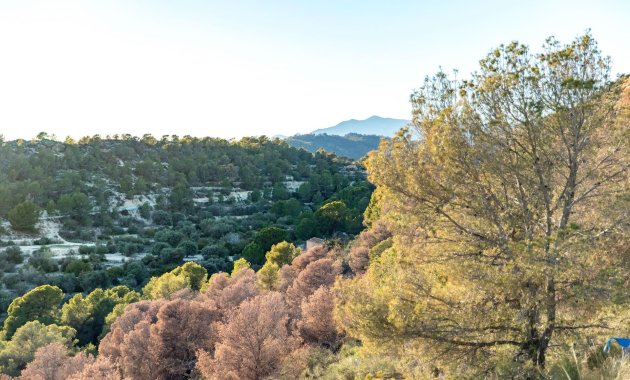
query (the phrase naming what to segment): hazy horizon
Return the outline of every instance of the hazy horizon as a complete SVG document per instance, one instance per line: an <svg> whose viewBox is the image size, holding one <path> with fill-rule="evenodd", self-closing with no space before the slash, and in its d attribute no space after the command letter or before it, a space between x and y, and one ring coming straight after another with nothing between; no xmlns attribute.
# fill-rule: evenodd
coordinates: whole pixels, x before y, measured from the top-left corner
<svg viewBox="0 0 630 380"><path fill-rule="evenodd" d="M306 4L282 1L260 3L252 1L230 2L111 1L105 4L74 1L0 1L0 47L4 53L0 65L0 133L8 140L33 137L43 130L62 139L68 136L134 134L211 136L228 138L252 135L291 135L329 127L350 119L365 119L373 115L403 119L410 119L409 95L425 76L443 70L459 69L460 76L465 78L484 53L502 43L518 40L537 50L547 36L554 35L566 43L590 28L602 51L612 57L613 75L630 72L630 52L624 39L630 32L626 19L630 12L630 4L618 0L595 3L560 1L510 5L497 1L486 1L472 9L464 7L462 1L436 4L407 1L393 3L328 1Z"/></svg>
<svg viewBox="0 0 630 380"><path fill-rule="evenodd" d="M384 117L379 115L373 115L364 119L352 119L344 120L334 125L314 130L303 132L297 132L291 135L276 134L272 135L263 133L257 134L246 134L238 136L224 136L202 135L196 135L172 133L157 135L150 132L142 133L135 133L131 132L107 134L96 133L73 136L69 135L60 135L46 130L42 130L30 136L20 136L8 138L0 130L0 140L4 139L6 141L26 140L27 141L37 139L40 134L46 134L46 139L50 139L61 142L65 141L68 136L76 141L84 137L92 137L97 134L103 139L109 138L114 139L121 139L126 135L141 138L145 135L151 135L156 138L159 139L165 136L169 137L176 136L180 137L189 136L200 138L217 138L229 140L239 140L248 137L260 137L265 136L271 139L276 138L284 139L293 136L328 133L324 130L332 129L342 124L349 122L364 122L375 118L395 120L403 120L409 123L409 120ZM384 135L369 133L361 133L352 131L347 133L354 133L375 136L384 136ZM342 136L345 134L333 133L333 135Z"/></svg>

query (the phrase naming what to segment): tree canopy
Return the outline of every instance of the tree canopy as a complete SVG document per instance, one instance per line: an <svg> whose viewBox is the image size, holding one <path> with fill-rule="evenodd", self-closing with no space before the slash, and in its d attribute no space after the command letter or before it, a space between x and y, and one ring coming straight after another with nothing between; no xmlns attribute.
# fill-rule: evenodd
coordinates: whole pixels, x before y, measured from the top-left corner
<svg viewBox="0 0 630 380"><path fill-rule="evenodd" d="M468 81L458 81L441 72L428 79L412 96L414 130L399 133L392 141L385 141L367 160L369 179L377 186L380 219L393 230L393 245L370 264L367 275L342 285L338 318L350 333L368 343L397 342L435 360L426 364L456 371L496 369L501 358L511 358L525 367L544 368L550 350L568 343L575 332L601 334L608 321L605 310L629 299L618 294L629 268L622 249L628 226L623 223L628 207L628 113L619 106L625 81L608 82L609 60L601 54L589 33L564 46L550 38L539 55L518 43L499 46L480 62L480 67ZM457 356L456 364L448 359Z"/></svg>
<svg viewBox="0 0 630 380"><path fill-rule="evenodd" d="M42 285L13 300L9 306L8 311L8 315L4 323L4 339L10 339L19 327L30 321L38 321L45 324L49 324L54 322L58 312L58 307L63 298L63 293L61 289L55 286L47 285Z"/></svg>
<svg viewBox="0 0 630 380"><path fill-rule="evenodd" d="M39 218L40 213L40 209L31 201L27 200L17 205L9 211L8 218L10 222L12 227L17 230L21 230L30 231L34 230L36 224Z"/></svg>

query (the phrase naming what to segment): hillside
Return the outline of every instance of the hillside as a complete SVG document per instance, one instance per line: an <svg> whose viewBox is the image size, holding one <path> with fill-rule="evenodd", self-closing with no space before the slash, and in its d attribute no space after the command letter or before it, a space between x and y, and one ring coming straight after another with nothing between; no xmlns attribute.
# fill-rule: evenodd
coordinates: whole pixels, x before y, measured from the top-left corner
<svg viewBox="0 0 630 380"><path fill-rule="evenodd" d="M325 238L341 233L355 234L360 231L363 211L368 205L372 188L365 180L364 170L349 160L322 153L313 154L289 146L282 141L263 138L245 138L236 142L219 139L176 138L158 140L147 134L141 139L130 136L102 139L96 136L74 141L58 142L41 133L38 139L0 142L0 273L4 287L0 291L0 297L8 298L20 294L41 283L57 284L67 293L89 291L95 287L123 284L135 289L144 285L151 275L160 275L187 261L195 261L211 273L230 270L233 259L243 255L256 267L263 263L265 252L275 243L284 239L297 245L314 236ZM8 304L0 304L4 313Z"/></svg>
<svg viewBox="0 0 630 380"><path fill-rule="evenodd" d="M302 148L310 152L314 153L321 149L335 154L341 156L357 160L365 156L370 151L377 149L382 136L370 135L363 135L351 133L343 136L324 134L314 134L296 135L285 139L291 147Z"/></svg>
<svg viewBox="0 0 630 380"><path fill-rule="evenodd" d="M349 119L334 126L315 130L310 133L316 135L323 134L343 136L350 134L377 135L378 136L392 137L403 127L407 125L410 122L408 120L389 118L385 118L378 116L373 116L364 120Z"/></svg>

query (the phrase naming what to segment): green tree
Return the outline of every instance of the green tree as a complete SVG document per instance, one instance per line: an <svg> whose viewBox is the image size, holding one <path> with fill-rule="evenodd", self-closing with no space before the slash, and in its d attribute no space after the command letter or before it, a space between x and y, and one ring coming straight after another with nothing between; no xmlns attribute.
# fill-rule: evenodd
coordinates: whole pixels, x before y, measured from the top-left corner
<svg viewBox="0 0 630 380"><path fill-rule="evenodd" d="M299 239L306 240L317 235L318 233L318 227L317 222L314 215L311 211L306 211L299 215L295 230L296 235Z"/></svg>
<svg viewBox="0 0 630 380"><path fill-rule="evenodd" d="M17 376L26 365L33 360L34 355L37 349L52 343L59 343L70 349L73 345L73 339L75 335L75 330L67 326L46 325L37 321L30 321L17 329L11 339L0 346L0 368L3 373L13 376Z"/></svg>
<svg viewBox="0 0 630 380"><path fill-rule="evenodd" d="M278 182L273 186L272 193L272 200L276 201L280 200L284 200L289 199L290 195L286 187L282 182Z"/></svg>
<svg viewBox="0 0 630 380"><path fill-rule="evenodd" d="M58 312L58 306L63 298L63 293L61 289L55 286L45 285L37 287L20 297L15 298L8 307L8 315L4 323L4 339L10 339L19 327L30 321L38 321L45 324L50 324L55 322Z"/></svg>
<svg viewBox="0 0 630 380"><path fill-rule="evenodd" d="M253 241L247 244L243 249L242 254L243 258L249 262L260 263L264 262L264 249L257 242Z"/></svg>
<svg viewBox="0 0 630 380"><path fill-rule="evenodd" d="M144 296L152 300L163 299L170 299L175 293L184 289L189 288L190 284L187 278L173 274L172 272L168 272L158 277L152 277L145 287L143 289Z"/></svg>
<svg viewBox="0 0 630 380"><path fill-rule="evenodd" d="M197 254L198 250L197 244L189 240L185 240L180 243L177 247L184 252L185 256L193 256Z"/></svg>
<svg viewBox="0 0 630 380"><path fill-rule="evenodd" d="M48 201L46 205L46 211L49 216L53 215L55 213L56 207L56 203L52 199Z"/></svg>
<svg viewBox="0 0 630 380"><path fill-rule="evenodd" d="M27 231L33 231L38 220L39 219L40 211L39 207L32 202L28 200L17 205L9 211L8 218L11 224L12 228L16 230Z"/></svg>
<svg viewBox="0 0 630 380"><path fill-rule="evenodd" d="M279 243L272 246L270 250L266 253L265 257L267 262L274 264L279 268L286 264L291 264L294 258L300 254L300 249L296 247L291 243L284 241Z"/></svg>
<svg viewBox="0 0 630 380"><path fill-rule="evenodd" d="M139 301L141 295L132 291L125 286L118 286L105 290L98 288L93 291L86 296L82 294L77 294L62 306L60 322L76 330L76 336L78 340L78 344L82 346L91 343L97 345L99 335L103 332L106 322L106 318L113 310L116 305L121 304L127 305L128 303Z"/></svg>
<svg viewBox="0 0 630 380"><path fill-rule="evenodd" d="M166 211L162 210L154 210L151 215L153 222L158 225L167 226L171 225L172 221L170 213Z"/></svg>
<svg viewBox="0 0 630 380"><path fill-rule="evenodd" d="M81 192L76 192L69 194L65 194L60 197L57 203L57 207L61 213L69 216L79 222L86 222L90 220L90 213L92 210L92 205L87 195Z"/></svg>
<svg viewBox="0 0 630 380"><path fill-rule="evenodd" d="M197 263L189 262L179 267L158 277L152 277L148 284L143 289L143 294L150 299L159 299L161 298L170 299L173 294L179 291L187 288L196 291L200 291L205 285L207 281L207 270Z"/></svg>
<svg viewBox="0 0 630 380"><path fill-rule="evenodd" d="M239 168L239 177L241 181L241 187L246 190L255 190L260 185L259 182L260 180L254 168L249 165L244 165Z"/></svg>
<svg viewBox="0 0 630 380"><path fill-rule="evenodd" d="M175 264L181 263L185 256L184 251L178 248L166 248L161 250L159 257L159 262L164 265Z"/></svg>
<svg viewBox="0 0 630 380"><path fill-rule="evenodd" d="M480 376L503 359L537 373L545 364L550 352L570 342L575 333L608 334L598 328L607 325L606 308L629 299L617 285L627 280L628 262L622 258L627 235L628 186L630 94L627 79L611 85L607 82L609 66L588 33L565 46L550 38L541 54L533 55L526 46L516 43L499 47L480 62L480 67L470 80L459 84L442 72L427 81L412 97L413 123L421 136L419 140L406 131L381 144L379 151L368 159L369 180L378 186L380 217L393 229L393 245L370 264L367 275L348 281L340 289L337 314L345 329L371 347L393 341L413 348L414 355L436 358L431 364L463 377L462 372L475 371ZM433 356L434 352L447 352L458 361Z"/></svg>
<svg viewBox="0 0 630 380"><path fill-rule="evenodd" d="M193 208L193 204L192 193L187 183L181 182L176 184L174 188L173 188L169 197L169 206L172 211L180 211L184 212L189 211Z"/></svg>
<svg viewBox="0 0 630 380"><path fill-rule="evenodd" d="M346 231L349 223L350 215L350 211L343 201L332 201L321 206L315 213L315 218L317 222L319 232L323 235L328 236L336 232Z"/></svg>
<svg viewBox="0 0 630 380"><path fill-rule="evenodd" d="M177 247L180 242L184 239L184 235L178 231L168 229L166 230L162 230L155 234L155 240L159 242L164 242L168 243L172 247Z"/></svg>
<svg viewBox="0 0 630 380"><path fill-rule="evenodd" d="M68 258L62 267L65 273L71 273L77 276L83 273L91 271L92 267L89 262L80 259L74 258Z"/></svg>
<svg viewBox="0 0 630 380"><path fill-rule="evenodd" d="M273 245L288 239L288 234L286 230L276 227L267 227L258 231L252 242L248 243L243 250L243 257L251 263L255 265L261 265L264 261L265 253L270 250Z"/></svg>
<svg viewBox="0 0 630 380"><path fill-rule="evenodd" d="M295 217L299 215L303 207L301 202L294 198L291 198L285 201L278 201L273 204L271 211L279 216L288 216Z"/></svg>
<svg viewBox="0 0 630 380"><path fill-rule="evenodd" d="M275 290L279 282L279 268L277 264L267 261L263 266L256 274L258 283L263 289L270 290Z"/></svg>
<svg viewBox="0 0 630 380"><path fill-rule="evenodd" d="M249 198L251 202L255 203L261 200L262 194L260 190L256 189L257 190L253 190L250 194L249 192Z"/></svg>
<svg viewBox="0 0 630 380"><path fill-rule="evenodd" d="M240 259L235 260L233 264L233 268L231 274L233 276L240 271L246 269L250 269L251 265L247 260L243 258L238 258Z"/></svg>
<svg viewBox="0 0 630 380"><path fill-rule="evenodd" d="M188 262L181 266L176 268L172 272L173 274L187 278L189 283L192 290L196 291L200 291L207 281L208 274L205 268L198 264L193 262Z"/></svg>
<svg viewBox="0 0 630 380"><path fill-rule="evenodd" d="M79 283L84 292L90 292L97 288L105 288L111 286L111 278L106 270L95 270L93 271L84 272L79 275Z"/></svg>

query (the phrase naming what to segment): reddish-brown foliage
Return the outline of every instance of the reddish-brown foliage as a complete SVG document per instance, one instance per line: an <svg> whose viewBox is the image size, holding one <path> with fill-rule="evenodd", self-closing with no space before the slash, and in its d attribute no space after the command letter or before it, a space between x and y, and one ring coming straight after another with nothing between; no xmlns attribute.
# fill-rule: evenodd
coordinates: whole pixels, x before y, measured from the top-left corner
<svg viewBox="0 0 630 380"><path fill-rule="evenodd" d="M150 331L151 325L148 321L143 320L131 331L125 335L119 347L120 353L120 357L114 358L125 378L136 380L147 379L158 379L159 369L156 363L157 358L155 356L152 347L149 345L151 336Z"/></svg>
<svg viewBox="0 0 630 380"><path fill-rule="evenodd" d="M99 346L99 353L113 359L115 361L121 356L120 347L127 334L136 328L141 321L146 321L154 324L157 320L157 314L159 309L165 301L141 301L128 305L125 309L124 313L112 324L110 331L102 340Z"/></svg>
<svg viewBox="0 0 630 380"><path fill-rule="evenodd" d="M93 362L85 366L81 372L76 373L68 378L68 380L122 380L119 370L115 364L106 357L101 355Z"/></svg>
<svg viewBox="0 0 630 380"><path fill-rule="evenodd" d="M295 269L299 271L305 269L307 265L313 262L323 258L330 258L334 257L334 252L325 246L318 246L305 251L299 255L293 260L292 265Z"/></svg>
<svg viewBox="0 0 630 380"><path fill-rule="evenodd" d="M328 287L332 286L336 278L341 272L341 267L339 263L329 258L324 258L310 263L300 272L292 284L288 289L286 295L287 301L292 308L299 308L303 300L312 294L322 286Z"/></svg>
<svg viewBox="0 0 630 380"><path fill-rule="evenodd" d="M160 369L160 375L166 378L177 377L190 374L196 363L196 352L201 349L212 352L216 339L216 335L212 325L219 320L219 313L212 303L206 302L176 300L168 303L161 307L158 313L158 322L151 326L151 336L150 346L156 361L155 366Z"/></svg>
<svg viewBox="0 0 630 380"><path fill-rule="evenodd" d="M95 361L94 357L86 355L85 353L79 353L74 356L70 356L67 347L59 343L53 343L40 348L35 353L34 360L28 364L21 374L20 379L29 380L66 380L73 374L81 372L85 366L90 365Z"/></svg>
<svg viewBox="0 0 630 380"><path fill-rule="evenodd" d="M364 231L357 237L349 251L348 263L352 271L356 274L361 274L365 272L369 263L369 255L370 249L377 245L380 242L392 236L391 233L384 224L378 223L371 228Z"/></svg>
<svg viewBox="0 0 630 380"><path fill-rule="evenodd" d="M189 376L196 364L196 352L201 349L212 352L214 347L215 339L213 324L219 320L220 315L212 301L191 301L183 299L177 299L170 301L141 302L137 307L130 307L112 326L111 332L104 338L99 352L118 366L124 378L135 379L162 379L179 378Z"/></svg>
<svg viewBox="0 0 630 380"><path fill-rule="evenodd" d="M369 248L365 246L361 245L357 245L350 248L349 254L348 263L353 273L358 274L363 274L366 270L369 263Z"/></svg>
<svg viewBox="0 0 630 380"><path fill-rule="evenodd" d="M285 293L288 288L293 282L299 273L297 269L291 265L285 265L280 269L279 274L280 280L278 286L278 291Z"/></svg>
<svg viewBox="0 0 630 380"><path fill-rule="evenodd" d="M260 379L271 375L278 369L283 358L297 346L296 339L290 336L287 326L288 322L288 311L281 294L272 292L246 301L231 315L227 323L220 326L218 331L220 342L217 346L213 357L208 353L200 354L198 368L207 379Z"/></svg>
<svg viewBox="0 0 630 380"><path fill-rule="evenodd" d="M331 348L336 349L340 341L341 336L337 330L335 322L333 318L334 302L334 297L330 289L322 286L301 303L301 319L297 323L297 328L302 339L307 343L320 345Z"/></svg>
<svg viewBox="0 0 630 380"><path fill-rule="evenodd" d="M254 271L250 269L244 269L239 271L231 278L224 274L213 276L212 280L209 285L207 290L202 297L215 303L217 309L221 311L225 318L230 314L244 301L254 297L260 293L259 289L256 282L256 275Z"/></svg>

